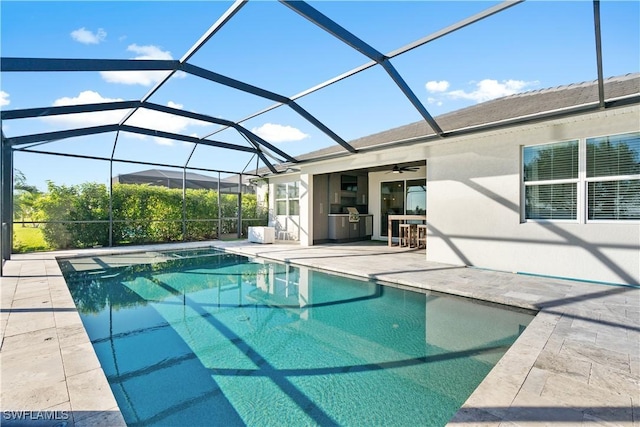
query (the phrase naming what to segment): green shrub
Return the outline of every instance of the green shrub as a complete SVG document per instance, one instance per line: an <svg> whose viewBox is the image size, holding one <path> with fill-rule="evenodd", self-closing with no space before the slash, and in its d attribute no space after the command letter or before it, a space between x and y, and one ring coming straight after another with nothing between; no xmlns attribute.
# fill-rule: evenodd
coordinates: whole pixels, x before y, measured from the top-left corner
<svg viewBox="0 0 640 427"><path fill-rule="evenodd" d="M116 245L150 243L189 240L194 241L212 239L222 234L233 233L237 230L237 196L230 194L221 194L221 229L218 231L218 195L215 191L186 189L183 208L183 190L133 184L116 184L112 190L113 242ZM109 198L108 189L105 185L96 183L85 183L73 186L58 185L48 182L48 191L39 197L36 204L39 218L46 222L42 227L43 237L49 246L57 249L109 246ZM242 196L243 230L245 236L249 225L266 225L268 221L268 211L257 206L256 195L246 194ZM186 235L183 229L183 217L186 213Z"/></svg>

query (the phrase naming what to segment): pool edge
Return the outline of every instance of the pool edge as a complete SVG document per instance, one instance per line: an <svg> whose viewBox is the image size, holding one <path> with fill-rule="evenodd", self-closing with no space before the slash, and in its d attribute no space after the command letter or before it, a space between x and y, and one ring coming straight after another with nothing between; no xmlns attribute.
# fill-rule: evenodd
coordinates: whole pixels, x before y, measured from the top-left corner
<svg viewBox="0 0 640 427"><path fill-rule="evenodd" d="M28 267L32 273L25 271L25 266L19 265L19 272L13 272L14 263L5 264L5 275L2 279L4 288L9 277L15 278L11 300L11 306L6 308L6 290L2 300L3 313L8 312L2 323L2 425L8 425L47 420L63 422L71 420L75 427L107 424L111 427L127 426L77 310L56 259L56 255L52 253L41 253L37 265L32 263ZM14 359L17 365L21 360L41 361L32 381L20 381L19 377L6 376ZM33 288L25 299L17 295L21 280L24 287ZM46 307L31 307L40 301ZM27 320L25 316L38 317Z"/></svg>
<svg viewBox="0 0 640 427"><path fill-rule="evenodd" d="M325 270L327 265L339 271L369 279L373 277L388 282L390 275L406 286L427 281L432 290L510 305L518 307L537 306L543 308L451 420L450 425L477 425L498 426L522 422L529 423L561 421L558 417L577 422L612 422L631 426L640 413L634 390L626 383L619 382L608 384L607 380L620 378L638 382L640 378L640 356L635 353L639 345L640 297L637 289L605 288L592 284L493 272L477 271L456 267L441 271L434 267L425 277L421 271L399 271L408 265L391 265L393 260L384 260L375 264L365 262L365 258L359 258L359 269L373 274L360 274L351 265L350 254L361 254L361 249L348 246L311 248L289 245L262 245L243 242L223 243L214 241L122 248L122 252L160 249L214 247L250 256L269 258L266 254L277 253L272 259L283 261L298 259L295 263ZM14 256L5 266L6 277L2 277L2 330L3 410L12 409L5 406L7 341L15 335L15 326L11 323L21 315L11 312L18 283L26 289L38 282L46 283L46 294L58 304L73 303L56 261L55 257L114 252L113 248L101 250L64 251ZM18 407L14 409L61 410L79 408L76 425L89 425L100 416L116 415L122 419L117 405L103 410L82 411L82 396L72 397L67 390L65 377L66 400ZM78 325L68 313L50 310L53 321L49 326L57 331L65 328L65 321ZM597 376L581 372L577 363L583 363L587 357ZM60 292L60 288L49 289L49 281L61 279L66 292ZM575 352L578 346L592 352L586 356ZM418 263L408 261L412 269ZM29 334L35 332L23 330L19 333ZM55 342L60 355L60 342ZM101 369L90 372L104 374ZM96 402L88 399L96 410ZM508 303L518 300L522 305Z"/></svg>

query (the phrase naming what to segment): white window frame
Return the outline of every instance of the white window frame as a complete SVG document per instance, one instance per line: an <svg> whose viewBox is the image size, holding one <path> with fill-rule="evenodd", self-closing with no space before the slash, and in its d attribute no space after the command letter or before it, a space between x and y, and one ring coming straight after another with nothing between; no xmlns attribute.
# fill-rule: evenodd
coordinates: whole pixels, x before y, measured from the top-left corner
<svg viewBox="0 0 640 427"><path fill-rule="evenodd" d="M582 169L584 181L583 188L584 200L583 215L583 219L582 223L597 223L636 224L640 224L640 220L626 220L604 219L588 219L588 184L592 182L610 182L630 180L640 180L640 174L632 175L616 175L600 177L587 177L587 140L608 137L628 135L639 133L639 131L631 131L633 132L610 133L597 136L590 136L582 139L583 147L581 147L584 160L583 169Z"/></svg>
<svg viewBox="0 0 640 427"><path fill-rule="evenodd" d="M291 201L298 201L298 213L299 211L299 195L300 181L293 181L291 182L279 183L275 184L274 193L274 211L276 216L299 216L299 213L294 215L289 213L291 209ZM296 198L290 197L290 187L298 187L298 197ZM285 197L277 198L278 194L278 186L285 186ZM278 213L278 202L285 202L285 214Z"/></svg>
<svg viewBox="0 0 640 427"><path fill-rule="evenodd" d="M521 146L520 152L521 184L521 223L530 222L538 222L579 223L581 220L581 212L580 208L582 201L582 192L580 186L581 170L581 160L580 153L582 140L576 139L566 140ZM578 142L578 178L572 178L548 180L524 181L524 149L530 147L534 147L567 143ZM544 219L526 218L526 187L546 185L552 185L554 184L574 184L576 187L576 217L571 219Z"/></svg>
<svg viewBox="0 0 640 427"><path fill-rule="evenodd" d="M640 174L634 175L617 175L601 177L587 177L587 140L592 139L615 136L629 135L637 133L637 130L632 132L608 133L603 135L572 139L561 141L524 145L520 147L520 159L521 175L520 179L521 187L521 198L520 209L521 223L526 223L530 222L535 223L545 222L564 223L575 223L584 224L593 223L640 224L640 220L593 219L593 220L588 219L588 191L589 183L594 182L610 182L630 180L640 180ZM545 180L531 181L524 182L524 149L530 147L566 143L573 141L578 141L578 178L574 179ZM540 219L526 218L526 187L540 185L560 184L573 183L576 185L576 219Z"/></svg>

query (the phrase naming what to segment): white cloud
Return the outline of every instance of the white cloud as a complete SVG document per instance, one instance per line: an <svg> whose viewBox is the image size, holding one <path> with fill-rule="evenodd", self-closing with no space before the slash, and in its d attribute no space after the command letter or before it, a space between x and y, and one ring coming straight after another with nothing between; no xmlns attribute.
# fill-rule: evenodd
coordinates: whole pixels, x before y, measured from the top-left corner
<svg viewBox="0 0 640 427"><path fill-rule="evenodd" d="M448 81L443 80L441 81L430 81L425 84L426 89L430 92L444 92L448 89L450 85Z"/></svg>
<svg viewBox="0 0 640 427"><path fill-rule="evenodd" d="M157 137L153 137L154 141L159 145L168 146L172 146L174 145L174 141L173 140ZM137 135L135 136L140 136L138 135Z"/></svg>
<svg viewBox="0 0 640 427"><path fill-rule="evenodd" d="M107 34L104 29L100 28L94 33L93 32L82 27L82 28L75 30L70 33L71 37L76 41L85 44L98 44L106 39Z"/></svg>
<svg viewBox="0 0 640 427"><path fill-rule="evenodd" d="M252 128L252 132L269 142L277 143L282 142L299 141L309 137L309 136L298 129L291 126L270 123L266 123L259 127Z"/></svg>
<svg viewBox="0 0 640 427"><path fill-rule="evenodd" d="M126 123L130 125L150 129L155 129L171 133L184 134L186 129L191 126L213 126L209 123L147 109L138 109ZM41 119L49 123L75 128L113 124L119 123L126 114L124 110L106 111L43 117ZM53 105L58 106L122 101L122 99L114 99L102 97L99 93L92 91L83 91L76 97L65 97L55 100ZM173 145L173 141L154 137L154 141L161 145ZM173 108L183 109L181 105L170 100L167 105ZM146 140L146 135L132 134L126 135Z"/></svg>
<svg viewBox="0 0 640 427"><path fill-rule="evenodd" d="M7 92L3 91L0 91L0 106L5 106L10 104L9 96L10 96Z"/></svg>
<svg viewBox="0 0 640 427"><path fill-rule="evenodd" d="M520 80L504 80L500 82L493 79L485 79L476 83L476 89L470 92L467 92L463 90L456 90L445 93L447 96L453 99L465 99L474 101L478 103L501 97L510 95L521 92L529 87L539 85L538 81L529 82Z"/></svg>
<svg viewBox="0 0 640 427"><path fill-rule="evenodd" d="M103 79L110 83L117 83L131 85L136 85L151 86L164 78L168 73L168 71L104 71L100 73ZM133 59L144 60L173 60L170 51L164 51L160 48L152 45L142 46L136 44L132 44L127 47L127 51L137 54ZM183 72L179 72L173 75L181 78L185 76Z"/></svg>
<svg viewBox="0 0 640 427"><path fill-rule="evenodd" d="M82 92L76 97L66 97L60 98L54 101L53 106L64 106L82 104L102 103L123 101L122 99L116 98L107 98L103 97L97 92L88 90Z"/></svg>
<svg viewBox="0 0 640 427"><path fill-rule="evenodd" d="M437 99L432 97L428 97L427 100L429 104L434 104L438 106L442 106L443 104L443 102Z"/></svg>
<svg viewBox="0 0 640 427"><path fill-rule="evenodd" d="M121 110L94 112L41 117L48 123L74 127L87 127L118 123L123 118L125 113ZM54 101L53 106L60 106L84 104L114 102L123 101L118 98L108 98L102 97L99 93L92 91L83 91L76 97L66 97L60 98Z"/></svg>
<svg viewBox="0 0 640 427"><path fill-rule="evenodd" d="M138 44L133 44L128 46L127 50L138 54L139 56L135 57L135 59L158 59L171 60L172 58L170 51L164 51L158 47L153 45L141 46L136 45Z"/></svg>

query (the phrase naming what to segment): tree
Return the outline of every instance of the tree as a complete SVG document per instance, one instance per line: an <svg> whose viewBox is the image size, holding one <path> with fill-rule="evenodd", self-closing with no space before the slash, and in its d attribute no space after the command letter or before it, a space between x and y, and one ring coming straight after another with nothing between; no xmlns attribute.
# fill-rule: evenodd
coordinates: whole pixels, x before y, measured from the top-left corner
<svg viewBox="0 0 640 427"><path fill-rule="evenodd" d="M71 217L71 208L72 202L76 195L76 191L74 187L62 186L57 186L52 181L47 181L48 191L37 201L37 208L41 211L43 220L46 222L43 227L43 234L45 239L50 246L57 249L64 249L72 247L72 243L73 239L68 229L66 224L58 221L69 221Z"/></svg>
<svg viewBox="0 0 640 427"><path fill-rule="evenodd" d="M36 203L41 194L37 187L32 185L27 184L27 180L24 174L20 170L16 169L14 171L14 219L19 219L22 223L22 227L26 226L23 222L27 219L35 220L35 217L37 210L35 209Z"/></svg>

